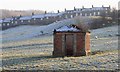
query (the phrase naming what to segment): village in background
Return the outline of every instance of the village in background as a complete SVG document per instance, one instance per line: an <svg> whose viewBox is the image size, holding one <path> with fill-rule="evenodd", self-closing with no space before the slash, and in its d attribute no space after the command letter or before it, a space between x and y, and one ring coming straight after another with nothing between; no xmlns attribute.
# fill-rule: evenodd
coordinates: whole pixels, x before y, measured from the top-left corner
<svg viewBox="0 0 120 72"><path fill-rule="evenodd" d="M59 11L59 9L56 13L39 10L18 11L16 10L1 10L2 12L2 17L0 17L0 27L1 53L0 68L3 72L7 70L10 71L16 70L20 71L39 70L57 70L55 71L64 70L89 70L118 71L119 69L119 62L118 58L119 53L118 42L118 37L120 36L118 27L119 27L120 14L120 10L116 10L118 9L108 6L101 5L101 7L96 7L92 5L91 6L90 8L86 8L83 6L80 8L73 7L73 9L69 10L68 11L65 7L64 11ZM68 50L64 50L66 49L68 44ZM72 55L70 56L63 56L65 55ZM60 54L60 57L56 57L59 56ZM71 48L72 50L69 49ZM84 52L86 51L87 53Z"/></svg>
<svg viewBox="0 0 120 72"><path fill-rule="evenodd" d="M103 27L102 26L102 25L105 26L111 25L111 23L117 23L117 22L119 18L118 19L119 10L116 9L109 6L108 7L104 7L103 5L100 7L94 7L92 4L91 8L86 8L83 6L82 8L78 8L74 7L73 9L69 10L65 9L65 10L61 12L58 9L57 13L44 11L40 10L39 12L39 10L35 10L21 11L13 11L5 10L1 10L2 14L2 16L0 20L0 26L1 30L7 29L9 28L18 26L23 25L47 25L55 22L60 21L67 19L71 19L77 17L77 16L86 17L94 17L94 21L93 19L91 23L89 23L89 24L91 28ZM104 24L106 25L103 25Z"/></svg>

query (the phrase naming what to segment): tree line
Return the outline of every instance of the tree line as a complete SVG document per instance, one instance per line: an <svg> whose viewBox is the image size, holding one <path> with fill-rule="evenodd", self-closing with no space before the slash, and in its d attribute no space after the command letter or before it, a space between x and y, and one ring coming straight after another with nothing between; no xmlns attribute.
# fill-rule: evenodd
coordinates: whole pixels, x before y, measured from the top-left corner
<svg viewBox="0 0 120 72"><path fill-rule="evenodd" d="M0 9L0 19L6 18L14 16L21 16L19 15L24 16L28 16L32 15L32 13L38 14L42 14L46 11L38 10L10 10L4 9Z"/></svg>

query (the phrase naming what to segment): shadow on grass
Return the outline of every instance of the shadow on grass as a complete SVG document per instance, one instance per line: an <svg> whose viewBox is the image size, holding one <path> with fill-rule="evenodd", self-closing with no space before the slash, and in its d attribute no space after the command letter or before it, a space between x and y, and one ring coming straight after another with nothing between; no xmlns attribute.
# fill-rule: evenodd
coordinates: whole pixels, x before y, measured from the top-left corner
<svg viewBox="0 0 120 72"><path fill-rule="evenodd" d="M16 49L23 47L36 46L40 46L44 45L42 46L48 45L52 45L52 43L44 43L40 44L30 44L24 45L12 46L6 47L2 47L2 49L7 49L18 48Z"/></svg>
<svg viewBox="0 0 120 72"><path fill-rule="evenodd" d="M101 51L99 50L97 51L91 52L91 55L93 55L105 53L105 51Z"/></svg>
<svg viewBox="0 0 120 72"><path fill-rule="evenodd" d="M45 56L40 56L28 57L20 58L16 58L10 59L2 60L2 67L7 66L11 66L20 64L31 63L33 61L43 60L53 58L62 58L60 57L55 57L51 55L47 55ZM102 54L109 51L94 51L93 53L92 51L90 55ZM80 57L82 57L81 55Z"/></svg>
<svg viewBox="0 0 120 72"><path fill-rule="evenodd" d="M47 56L40 56L28 57L20 58L16 58L10 59L2 60L2 67L7 66L11 66L20 64L31 63L33 61L42 60L52 58L57 58L59 57L54 57L51 55Z"/></svg>

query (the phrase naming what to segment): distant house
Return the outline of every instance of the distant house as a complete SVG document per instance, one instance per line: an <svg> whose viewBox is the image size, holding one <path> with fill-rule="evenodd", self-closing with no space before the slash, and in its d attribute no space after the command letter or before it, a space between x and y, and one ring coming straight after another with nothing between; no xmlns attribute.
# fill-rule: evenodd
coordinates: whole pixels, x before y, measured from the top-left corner
<svg viewBox="0 0 120 72"><path fill-rule="evenodd" d="M52 23L63 19L63 16L61 16L65 13L48 13L44 14L40 14L34 15L32 17L32 23L39 25L44 25Z"/></svg>
<svg viewBox="0 0 120 72"><path fill-rule="evenodd" d="M64 26L60 28L54 30L54 45L53 56L79 56L86 55L90 54L90 32L88 31L84 31L75 25L71 25L69 26Z"/></svg>
<svg viewBox="0 0 120 72"><path fill-rule="evenodd" d="M43 20L44 16L43 14L37 14L32 16L33 20L40 19ZM41 19L41 18L42 18L43 19Z"/></svg>
<svg viewBox="0 0 120 72"><path fill-rule="evenodd" d="M73 7L75 8L71 10L64 9L66 10L64 12L60 12L59 9L57 13L47 13L46 10L44 14L34 14L33 12L31 16L21 16L21 15L17 17L15 17L7 18L3 19L2 26L3 29L6 28L4 29L20 25L26 25L24 24L31 25L47 25L51 23L66 19L73 18L77 16L97 16L110 17L110 13L111 9L109 5L109 7L104 7L102 4L102 7L94 7L93 4L91 8L85 8L84 6L81 8L77 8Z"/></svg>
<svg viewBox="0 0 120 72"><path fill-rule="evenodd" d="M3 19L2 25L2 29L9 28L12 26L12 22L14 19L12 16L11 18L7 18Z"/></svg>
<svg viewBox="0 0 120 72"><path fill-rule="evenodd" d="M0 30L2 30L2 25L3 21L4 20L0 19Z"/></svg>
<svg viewBox="0 0 120 72"><path fill-rule="evenodd" d="M34 15L32 16L32 20L34 24L43 25L44 25L54 22L56 19L57 14L55 13L45 13L47 14L42 14Z"/></svg>
<svg viewBox="0 0 120 72"><path fill-rule="evenodd" d="M58 19L61 20L65 19L65 16L66 12L59 12L58 15Z"/></svg>
<svg viewBox="0 0 120 72"><path fill-rule="evenodd" d="M76 13L76 16L80 15L81 16L105 16L103 15L108 16L110 15L110 6L108 7L104 7L102 4L102 7L93 7L93 6L92 4L92 8L83 8L85 7L81 8L75 8L74 6L74 10L65 10L65 12L70 13Z"/></svg>
<svg viewBox="0 0 120 72"><path fill-rule="evenodd" d="M19 18L20 22L20 24L31 24L31 22L32 16L23 16Z"/></svg>

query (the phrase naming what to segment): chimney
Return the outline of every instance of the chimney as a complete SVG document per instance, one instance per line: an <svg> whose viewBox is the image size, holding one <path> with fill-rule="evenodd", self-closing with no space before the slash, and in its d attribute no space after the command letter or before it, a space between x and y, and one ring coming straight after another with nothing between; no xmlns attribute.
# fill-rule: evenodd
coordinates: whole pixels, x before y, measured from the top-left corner
<svg viewBox="0 0 120 72"><path fill-rule="evenodd" d="M48 11L45 11L45 15L47 12Z"/></svg>
<svg viewBox="0 0 120 72"><path fill-rule="evenodd" d="M21 17L22 17L22 15L18 16Z"/></svg>
<svg viewBox="0 0 120 72"><path fill-rule="evenodd" d="M58 12L59 14L59 9Z"/></svg>
<svg viewBox="0 0 120 72"><path fill-rule="evenodd" d="M110 9L110 4L109 7Z"/></svg>
<svg viewBox="0 0 120 72"><path fill-rule="evenodd" d="M101 6L104 7L104 5Z"/></svg>
<svg viewBox="0 0 120 72"><path fill-rule="evenodd" d="M32 12L32 15L34 15L34 12Z"/></svg>
<svg viewBox="0 0 120 72"><path fill-rule="evenodd" d="M84 6L81 7L84 9Z"/></svg>
<svg viewBox="0 0 120 72"><path fill-rule="evenodd" d="M76 10L75 6L74 9L75 10Z"/></svg>
<svg viewBox="0 0 120 72"><path fill-rule="evenodd" d="M66 9L65 7L65 11L66 13Z"/></svg>
<svg viewBox="0 0 120 72"><path fill-rule="evenodd" d="M16 17L12 16L13 19L16 19L14 18Z"/></svg>
<svg viewBox="0 0 120 72"><path fill-rule="evenodd" d="M94 7L92 4L92 9Z"/></svg>

